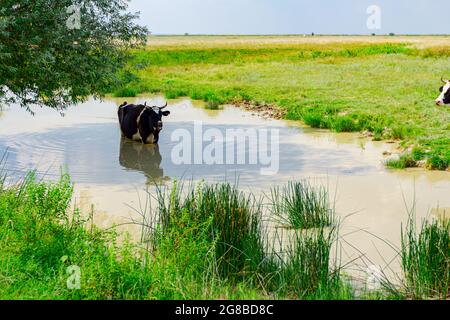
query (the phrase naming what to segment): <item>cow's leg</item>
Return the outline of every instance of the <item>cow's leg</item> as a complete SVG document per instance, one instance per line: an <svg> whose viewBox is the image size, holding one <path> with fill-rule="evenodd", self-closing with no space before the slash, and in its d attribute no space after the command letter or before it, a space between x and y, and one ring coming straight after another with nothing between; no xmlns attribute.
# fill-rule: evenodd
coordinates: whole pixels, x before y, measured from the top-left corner
<svg viewBox="0 0 450 320"><path fill-rule="evenodd" d="M141 141L144 145L147 144L147 136L146 136L142 134L140 134L140 139Z"/></svg>
<svg viewBox="0 0 450 320"><path fill-rule="evenodd" d="M159 132L155 132L154 134L153 141L154 144L158 144L159 140Z"/></svg>
<svg viewBox="0 0 450 320"><path fill-rule="evenodd" d="M142 141L142 138L139 132L138 132L134 134L130 137L131 140L136 141Z"/></svg>

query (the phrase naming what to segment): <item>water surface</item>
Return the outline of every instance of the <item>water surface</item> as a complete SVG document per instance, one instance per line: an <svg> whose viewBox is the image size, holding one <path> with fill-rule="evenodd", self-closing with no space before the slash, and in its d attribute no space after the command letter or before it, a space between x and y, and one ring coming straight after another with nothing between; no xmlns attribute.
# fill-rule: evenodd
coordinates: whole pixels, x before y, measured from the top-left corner
<svg viewBox="0 0 450 320"><path fill-rule="evenodd" d="M165 120L158 147L146 145L122 139L117 121L117 108L124 100L110 99L103 102L92 100L69 109L63 117L53 110L37 109L34 117L15 105L0 113L0 154L7 152L8 157L5 168L10 177L19 177L34 169L45 178L58 178L62 167L69 172L76 186L74 204L86 211L94 210L94 222L102 228L138 219L137 211L144 211L146 206L146 189L151 193L154 182L170 184L173 179L204 180L211 182L239 180L240 188L258 193L268 193L271 187L285 183L290 180L309 178L315 183L327 185L336 203L336 210L342 219L343 255L347 262L364 254L359 265L370 264L390 265L396 270L395 251L383 241L388 241L399 247L401 225L406 222L408 215L407 207L415 206L418 220L437 213L447 215L450 204L450 173L426 171L420 169L401 171L387 170L383 165L383 152L395 152L396 145L370 141L357 134L337 134L322 130L307 128L296 122L265 119L229 105L222 110L205 110L202 103L185 99L170 101L168 109L172 113ZM212 128L225 132L229 129L278 129L280 134L279 173L273 176L261 175L261 165L175 165L170 154L178 142L171 139L172 133L181 128L193 132L195 122L201 122L204 130ZM127 101L162 105L164 101L156 97L141 97ZM121 227L137 236L140 228L130 225ZM256 146L241 146L245 153Z"/></svg>

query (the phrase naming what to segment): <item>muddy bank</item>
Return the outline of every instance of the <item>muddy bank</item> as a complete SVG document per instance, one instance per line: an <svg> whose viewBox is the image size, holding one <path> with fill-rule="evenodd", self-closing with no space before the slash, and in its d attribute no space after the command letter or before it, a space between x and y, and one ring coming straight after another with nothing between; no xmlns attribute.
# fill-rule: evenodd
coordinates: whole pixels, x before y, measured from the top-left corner
<svg viewBox="0 0 450 320"><path fill-rule="evenodd" d="M232 104L232 106L241 108L251 113L252 115L261 117L265 119L283 120L287 114L287 110L274 104L255 104L248 101ZM368 139L374 141L382 141L386 144L391 145L394 147L385 150L379 155L383 157L383 161L396 160L402 156L406 156L410 155L414 148L410 146L401 146L401 140L388 139L382 140L376 138L374 133L367 130L358 132L358 135L363 139ZM419 168L425 170L433 170L428 165L426 160L418 160L411 164L408 168ZM439 170L450 172L450 166L445 170Z"/></svg>
<svg viewBox="0 0 450 320"><path fill-rule="evenodd" d="M235 104L235 106L243 108L243 109L252 113L252 115L257 115L262 117L266 119L271 119L280 120L284 118L288 111L275 105L267 104L254 104L248 101L243 101L245 102Z"/></svg>

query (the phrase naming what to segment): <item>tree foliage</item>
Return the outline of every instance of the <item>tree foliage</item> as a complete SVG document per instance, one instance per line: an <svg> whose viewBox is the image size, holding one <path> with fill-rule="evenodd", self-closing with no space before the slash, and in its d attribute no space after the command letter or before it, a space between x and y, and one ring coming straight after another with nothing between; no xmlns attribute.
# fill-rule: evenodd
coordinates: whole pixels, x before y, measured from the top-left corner
<svg viewBox="0 0 450 320"><path fill-rule="evenodd" d="M148 30L136 24L137 14L127 12L128 0L1 0L0 9L0 103L11 102L18 103L27 108L31 105L46 106L61 110L72 104L82 101L89 95L100 96L117 83L116 72L124 64L128 49L145 43Z"/></svg>

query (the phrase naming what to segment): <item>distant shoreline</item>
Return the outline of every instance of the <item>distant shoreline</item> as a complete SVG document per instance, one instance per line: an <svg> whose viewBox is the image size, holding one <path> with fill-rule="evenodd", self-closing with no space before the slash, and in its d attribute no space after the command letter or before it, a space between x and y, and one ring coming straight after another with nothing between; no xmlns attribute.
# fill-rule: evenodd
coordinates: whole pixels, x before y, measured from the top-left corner
<svg viewBox="0 0 450 320"><path fill-rule="evenodd" d="M152 34L148 36L161 37L178 37L182 36L191 37L304 37L302 36L311 37L312 33L306 34ZM388 33L384 34L377 34L373 35L369 33L370 34L314 34L315 37L372 37L370 36L379 37L450 37L450 34L394 34L392 35Z"/></svg>

